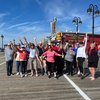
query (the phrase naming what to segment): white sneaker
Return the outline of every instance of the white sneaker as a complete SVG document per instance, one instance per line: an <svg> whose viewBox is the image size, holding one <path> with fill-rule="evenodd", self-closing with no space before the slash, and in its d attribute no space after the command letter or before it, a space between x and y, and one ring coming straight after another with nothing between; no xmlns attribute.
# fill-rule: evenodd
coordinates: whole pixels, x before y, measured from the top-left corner
<svg viewBox="0 0 100 100"><path fill-rule="evenodd" d="M38 74L36 74L36 77L38 77Z"/></svg>
<svg viewBox="0 0 100 100"><path fill-rule="evenodd" d="M77 74L80 75L80 71L79 70Z"/></svg>
<svg viewBox="0 0 100 100"><path fill-rule="evenodd" d="M20 72L21 78L25 76L21 73Z"/></svg>
<svg viewBox="0 0 100 100"><path fill-rule="evenodd" d="M17 72L16 75L19 75L19 72Z"/></svg>
<svg viewBox="0 0 100 100"><path fill-rule="evenodd" d="M26 77L29 75L25 74L25 78Z"/></svg>
<svg viewBox="0 0 100 100"><path fill-rule="evenodd" d="M32 77L33 75L34 74L29 75Z"/></svg>
<svg viewBox="0 0 100 100"><path fill-rule="evenodd" d="M55 72L54 75L55 79L57 76Z"/></svg>

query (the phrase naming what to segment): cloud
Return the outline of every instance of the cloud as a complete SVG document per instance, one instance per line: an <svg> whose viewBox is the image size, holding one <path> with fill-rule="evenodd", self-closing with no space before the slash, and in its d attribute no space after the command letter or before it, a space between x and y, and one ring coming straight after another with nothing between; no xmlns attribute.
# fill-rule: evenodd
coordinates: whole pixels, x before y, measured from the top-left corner
<svg viewBox="0 0 100 100"><path fill-rule="evenodd" d="M13 25L7 28L8 29L10 29L18 27L29 24L28 22L23 22L25 23L21 23Z"/></svg>
<svg viewBox="0 0 100 100"><path fill-rule="evenodd" d="M0 24L0 28L2 28L6 25L5 24L4 22Z"/></svg>
<svg viewBox="0 0 100 100"><path fill-rule="evenodd" d="M47 16L47 17L51 18L49 17L55 17L53 16L60 17L65 15L64 10L65 12L64 4L60 1L56 0L58 1L53 0L55 1L50 0L52 1L47 2L45 5L44 10Z"/></svg>
<svg viewBox="0 0 100 100"><path fill-rule="evenodd" d="M38 5L42 5L42 2L39 0L34 0L36 1Z"/></svg>
<svg viewBox="0 0 100 100"><path fill-rule="evenodd" d="M10 13L0 13L0 19L5 17L6 16L10 15L8 14Z"/></svg>

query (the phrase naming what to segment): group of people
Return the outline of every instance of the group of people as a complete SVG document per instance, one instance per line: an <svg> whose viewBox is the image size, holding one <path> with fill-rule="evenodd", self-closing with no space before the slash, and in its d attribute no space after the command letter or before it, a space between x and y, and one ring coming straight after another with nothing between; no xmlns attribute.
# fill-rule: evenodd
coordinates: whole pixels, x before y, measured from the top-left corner
<svg viewBox="0 0 100 100"><path fill-rule="evenodd" d="M57 78L64 73L68 73L66 74L69 75L73 76L73 75L78 73L80 75L78 75L82 80L84 77L84 71L83 62L87 59L89 71L90 71L90 78L91 80L95 80L95 74L98 63L99 57L100 46L96 47L96 43L95 42L90 44L90 46L87 51L86 49L87 43L87 32L85 36L83 41L82 42L73 44L66 41L65 44L59 43L53 44L55 43L48 43L44 45L43 43L29 43L25 37L24 38L24 44L19 38L19 44L16 45L11 42L9 43L5 49L5 55L7 72L7 76L9 76L13 74L12 71L14 58L16 62L16 75L20 75L22 77L27 76L29 75L28 71L27 66L30 66L30 76L36 75L34 76L38 77L40 73L43 75L45 74L49 76L47 77L50 78L53 76L56 78ZM40 68L40 72L39 71Z"/></svg>

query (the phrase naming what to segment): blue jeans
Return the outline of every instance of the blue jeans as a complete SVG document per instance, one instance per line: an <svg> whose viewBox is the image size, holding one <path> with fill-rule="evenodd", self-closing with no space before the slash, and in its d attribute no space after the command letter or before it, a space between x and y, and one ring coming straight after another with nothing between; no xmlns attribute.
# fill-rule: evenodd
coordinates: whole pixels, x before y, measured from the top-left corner
<svg viewBox="0 0 100 100"><path fill-rule="evenodd" d="M6 64L7 74L9 77L12 73L13 61L14 60L8 60L10 61L6 61Z"/></svg>
<svg viewBox="0 0 100 100"><path fill-rule="evenodd" d="M16 71L19 72L20 72L21 68L20 70L20 61L16 61Z"/></svg>

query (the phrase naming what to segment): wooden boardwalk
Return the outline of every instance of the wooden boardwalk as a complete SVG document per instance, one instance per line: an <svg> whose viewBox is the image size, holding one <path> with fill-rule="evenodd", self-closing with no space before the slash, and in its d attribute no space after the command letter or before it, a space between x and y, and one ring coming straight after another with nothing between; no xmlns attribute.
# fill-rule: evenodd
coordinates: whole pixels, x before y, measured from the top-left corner
<svg viewBox="0 0 100 100"><path fill-rule="evenodd" d="M48 77L46 75L37 77L33 76L34 77L29 76L22 78L19 76L13 75L8 77L7 75L6 77L6 69L4 61L4 54L0 53L0 100L84 100L84 99L70 83L66 80L64 76L61 76L58 80L54 78L48 79ZM84 78L86 79L81 80L76 76L78 75L72 76L74 77L68 76L83 92L92 100L100 100L100 68L99 66L97 73L96 77L97 77L95 81L91 81L90 82L89 77ZM15 64L14 67L13 71L15 74Z"/></svg>

